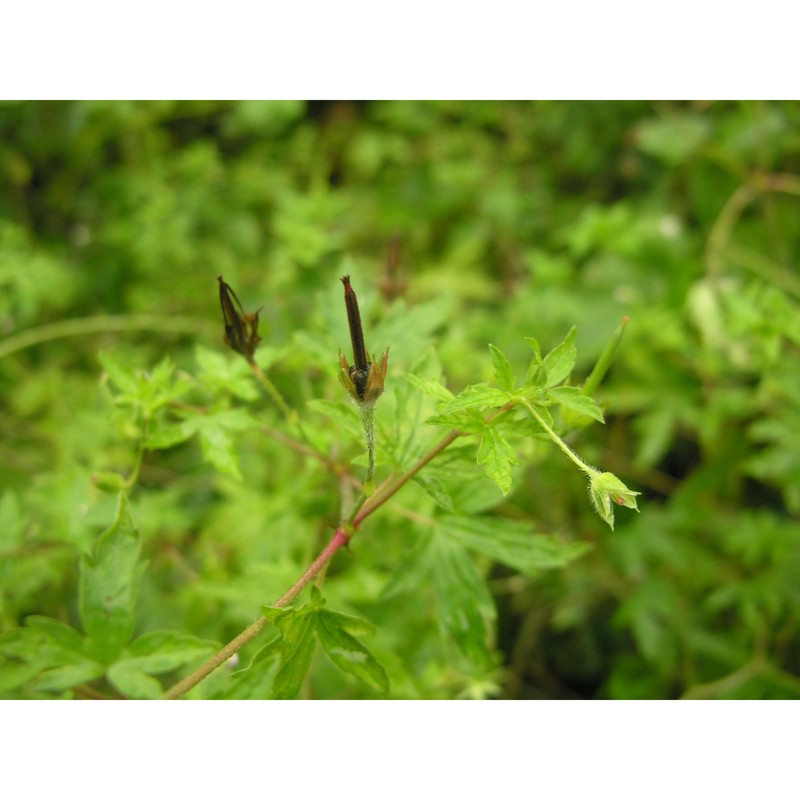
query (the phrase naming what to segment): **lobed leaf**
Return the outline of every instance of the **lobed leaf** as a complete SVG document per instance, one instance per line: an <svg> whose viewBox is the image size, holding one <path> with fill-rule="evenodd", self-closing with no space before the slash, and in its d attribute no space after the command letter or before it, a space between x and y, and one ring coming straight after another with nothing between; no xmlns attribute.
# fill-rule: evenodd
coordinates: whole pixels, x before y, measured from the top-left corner
<svg viewBox="0 0 800 800"><path fill-rule="evenodd" d="M412 373L403 373L402 378L411 385L419 389L426 394L438 400L449 403L456 397L443 384L425 377Z"/></svg>
<svg viewBox="0 0 800 800"><path fill-rule="evenodd" d="M489 344L495 375L495 380L501 388L509 392L514 391L515 380L510 363L502 352L492 344Z"/></svg>
<svg viewBox="0 0 800 800"><path fill-rule="evenodd" d="M441 518L438 529L462 545L489 557L522 573L532 575L546 569L562 568L581 556L591 548L586 542L561 542L556 537L533 533L530 524L487 516L471 517L456 515L448 515Z"/></svg>
<svg viewBox="0 0 800 800"><path fill-rule="evenodd" d="M104 673L104 666L92 658L88 652L87 642L78 631L55 619L37 616L28 618L26 627L14 629L0 637L0 655L2 667L0 671L0 691L6 691L29 683L39 691L63 691L81 683L96 679Z"/></svg>
<svg viewBox="0 0 800 800"><path fill-rule="evenodd" d="M592 398L582 393L582 390L576 387L561 386L549 389L546 396L551 399L555 400L558 404L577 413L591 418L604 423L604 418L601 410Z"/></svg>
<svg viewBox="0 0 800 800"><path fill-rule="evenodd" d="M518 459L514 450L498 429L490 425L485 427L482 434L477 454L477 463L484 466L487 474L497 485L505 496L509 491L512 483L512 465L517 464Z"/></svg>
<svg viewBox="0 0 800 800"><path fill-rule="evenodd" d="M352 633L355 618L350 617L322 608L317 617L317 635L328 656L334 664L342 670L355 676L379 690L385 692L389 690L389 681L385 671L372 654Z"/></svg>
<svg viewBox="0 0 800 800"><path fill-rule="evenodd" d="M81 562L79 586L79 609L84 630L91 641L93 654L104 663L111 663L129 641L133 630L134 614L138 585L143 566L138 562L140 551L140 537L132 519L128 498L124 493L120 493L116 517L110 528L100 535L91 553L85 554Z"/></svg>
<svg viewBox="0 0 800 800"><path fill-rule="evenodd" d="M573 326L563 341L558 345L544 358L543 365L547 376L545 385L549 388L558 384L567 378L573 369L575 364L577 353L575 342L577 333L575 326Z"/></svg>
<svg viewBox="0 0 800 800"><path fill-rule="evenodd" d="M512 399L512 395L507 391L483 384L474 384L467 387L449 403L443 407L441 413L445 415L473 408L493 408L502 406Z"/></svg>
<svg viewBox="0 0 800 800"><path fill-rule="evenodd" d="M492 598L470 555L464 548L445 536L436 535L432 538L431 549L432 578L437 601L437 614L441 630L452 636L463 653L478 664L486 664L489 660L486 619L494 619L496 612Z"/></svg>

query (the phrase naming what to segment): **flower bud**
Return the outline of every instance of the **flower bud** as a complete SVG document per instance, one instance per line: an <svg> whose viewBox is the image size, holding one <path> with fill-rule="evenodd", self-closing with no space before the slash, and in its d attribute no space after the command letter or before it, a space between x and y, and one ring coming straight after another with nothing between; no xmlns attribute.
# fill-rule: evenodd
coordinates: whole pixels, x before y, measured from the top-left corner
<svg viewBox="0 0 800 800"><path fill-rule="evenodd" d="M631 490L612 473L593 470L590 474L590 484L589 491L591 499L596 511L613 530L614 526L614 513L612 503L634 509L638 512L636 498L640 493Z"/></svg>

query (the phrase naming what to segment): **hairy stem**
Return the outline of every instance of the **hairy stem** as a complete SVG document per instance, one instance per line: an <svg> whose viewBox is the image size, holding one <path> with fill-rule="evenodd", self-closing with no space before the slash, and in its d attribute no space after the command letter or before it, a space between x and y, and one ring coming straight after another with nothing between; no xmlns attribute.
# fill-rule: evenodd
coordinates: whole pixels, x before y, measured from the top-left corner
<svg viewBox="0 0 800 800"><path fill-rule="evenodd" d="M554 431L526 398L522 398L521 402L528 410L551 439L582 471L588 475L597 474L597 471L585 463Z"/></svg>
<svg viewBox="0 0 800 800"><path fill-rule="evenodd" d="M360 409L361 419L365 435L365 440L368 456L368 467L364 483L365 487L370 485L373 480L375 468L375 440L374 417L374 405L370 403L366 403L361 405Z"/></svg>

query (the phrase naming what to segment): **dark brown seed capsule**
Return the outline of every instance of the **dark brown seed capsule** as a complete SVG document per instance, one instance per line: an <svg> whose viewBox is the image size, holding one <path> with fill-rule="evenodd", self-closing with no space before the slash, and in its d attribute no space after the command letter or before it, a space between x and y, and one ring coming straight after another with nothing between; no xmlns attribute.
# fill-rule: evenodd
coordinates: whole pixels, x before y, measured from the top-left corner
<svg viewBox="0 0 800 800"><path fill-rule="evenodd" d="M350 284L350 276L345 276L340 279L344 285L345 299L349 325L355 365L350 369L357 387L359 387L359 378L356 373L363 374L363 383L366 384L370 366L365 345L357 297Z"/></svg>
<svg viewBox="0 0 800 800"><path fill-rule="evenodd" d="M222 276L218 275L220 303L222 309L225 329L224 340L229 347L247 358L251 359L260 340L257 332L260 312L246 313L233 289L224 281Z"/></svg>

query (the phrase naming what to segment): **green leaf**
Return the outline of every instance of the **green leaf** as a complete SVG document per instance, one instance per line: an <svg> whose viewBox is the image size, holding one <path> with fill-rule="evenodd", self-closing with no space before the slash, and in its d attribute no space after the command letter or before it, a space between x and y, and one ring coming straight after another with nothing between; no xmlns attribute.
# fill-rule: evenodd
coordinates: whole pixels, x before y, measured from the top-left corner
<svg viewBox="0 0 800 800"><path fill-rule="evenodd" d="M502 352L498 348L491 344L489 344L494 370L496 381L501 388L509 392L514 391L515 378L510 363Z"/></svg>
<svg viewBox="0 0 800 800"><path fill-rule="evenodd" d="M130 698L153 699L163 696L163 689L160 682L149 676L172 671L184 665L200 661L215 651L218 647L217 643L169 630L150 632L138 638L127 648L122 657L109 668L108 678L122 694Z"/></svg>
<svg viewBox="0 0 800 800"><path fill-rule="evenodd" d="M429 496L433 498L438 505L448 511L454 511L453 502L443 484L441 480L430 475L422 473L418 473L414 476L413 480L424 489Z"/></svg>
<svg viewBox="0 0 800 800"><path fill-rule="evenodd" d="M98 358L109 379L121 392L123 396L132 399L140 396L140 382L138 377L132 369L126 365L121 363L110 353L102 351L98 353Z"/></svg>
<svg viewBox="0 0 800 800"><path fill-rule="evenodd" d="M604 422L604 418L601 410L592 398L583 394L581 389L574 387L562 386L552 388L547 391L546 397L550 398L562 406L580 414L596 420L600 422Z"/></svg>
<svg viewBox="0 0 800 800"><path fill-rule="evenodd" d="M159 699L163 697L163 688L160 682L138 666L135 660L125 660L117 662L110 667L107 675L109 680L126 698L135 699Z"/></svg>
<svg viewBox="0 0 800 800"><path fill-rule="evenodd" d="M298 612L294 612L278 618L275 623L282 635L279 650L280 663L274 679L273 692L274 699L293 699L298 695L310 666L315 647L315 614L306 606Z"/></svg>
<svg viewBox="0 0 800 800"><path fill-rule="evenodd" d="M486 424L481 413L478 409L472 408L453 413L444 413L430 417L426 421L428 424L444 426L468 433L482 433L486 426Z"/></svg>
<svg viewBox="0 0 800 800"><path fill-rule="evenodd" d="M385 692L389 690L389 681L384 669L365 646L351 634L354 624L363 621L325 609L320 609L317 619L317 635L329 658L340 669L353 675L379 690Z"/></svg>
<svg viewBox="0 0 800 800"><path fill-rule="evenodd" d="M348 431L356 441L361 441L364 435L358 410L353 402L339 401L335 402L319 399L308 401L308 407L326 416Z"/></svg>
<svg viewBox="0 0 800 800"><path fill-rule="evenodd" d="M526 374L525 386L540 386L546 377L546 373L543 369L543 364L540 345L536 339L529 337L524 337L533 350L533 355Z"/></svg>
<svg viewBox="0 0 800 800"><path fill-rule="evenodd" d="M125 494L121 492L115 521L97 540L92 553L85 554L81 562L79 590L79 607L83 627L92 644L92 651L96 658L110 664L117 656L130 639L133 630L135 606L139 580L144 567L138 561L140 550L140 538L131 516L129 502Z"/></svg>
<svg viewBox="0 0 800 800"><path fill-rule="evenodd" d="M184 379L173 380L174 364L167 355L152 371L134 370L109 353L101 352L98 357L111 382L116 386L120 393L115 398L115 403L120 406L129 406L139 409L146 417L150 417L153 412L180 397L192 388L191 381Z"/></svg>
<svg viewBox="0 0 800 800"><path fill-rule="evenodd" d="M534 534L529 524L486 516L472 517L450 515L440 518L439 530L460 544L483 554L524 574L534 575L545 569L562 568L589 550L591 546L584 542L561 542L554 536Z"/></svg>
<svg viewBox="0 0 800 800"><path fill-rule="evenodd" d="M205 347L197 345L195 349L195 358L200 370L199 379L211 389L215 395L229 393L246 401L253 402L259 398L259 391L252 372L244 358L232 357L227 353L216 352Z"/></svg>
<svg viewBox="0 0 800 800"><path fill-rule="evenodd" d="M477 463L484 466L487 474L497 485L505 496L510 489L512 482L512 465L518 463L518 459L514 450L496 427L488 426L483 430L477 454Z"/></svg>
<svg viewBox="0 0 800 800"><path fill-rule="evenodd" d="M280 665L279 652L282 637L276 636L256 652L249 666L233 673L231 686L224 696L229 699L263 699L271 697L276 675Z"/></svg>
<svg viewBox="0 0 800 800"><path fill-rule="evenodd" d="M472 559L466 550L445 536L433 535L431 542L430 556L433 582L437 601L437 615L441 630L453 637L461 650L476 663L487 665L489 660L486 619L494 619L496 613L492 598Z"/></svg>
<svg viewBox="0 0 800 800"><path fill-rule="evenodd" d="M237 432L254 428L256 423L248 413L241 409L230 409L211 414L199 414L186 419L183 424L183 431L188 434L199 433L204 457L220 472L241 479L236 448L229 432Z"/></svg>
<svg viewBox="0 0 800 800"><path fill-rule="evenodd" d="M393 568L391 577L385 586L381 594L382 599L389 599L402 594L412 592L422 587L429 585L429 577L432 570L431 558L432 534L425 532L417 540L404 559Z"/></svg>
<svg viewBox="0 0 800 800"><path fill-rule="evenodd" d="M355 636L372 632L372 626L363 619L324 608L324 602L318 590L312 589L312 600L300 609L272 609L271 619L281 634L280 640L270 644L270 649L250 666L256 671L246 678L250 686L259 684L263 689L269 679L271 695L276 699L293 699L299 693L309 668L315 647L315 640L319 639L328 656L336 666L382 691L387 691L389 687L386 673L371 653ZM277 669L264 660L277 656ZM244 687L240 687L236 696L240 696Z"/></svg>
<svg viewBox="0 0 800 800"><path fill-rule="evenodd" d="M573 326L563 341L550 352L544 359L543 365L547 375L546 386L551 387L560 383L569 376L575 364L577 353L575 342L577 332L575 327Z"/></svg>
<svg viewBox="0 0 800 800"><path fill-rule="evenodd" d="M165 419L163 415L155 415L148 423L143 445L148 450L168 449L189 439L195 433L184 425L184 420L172 421Z"/></svg>
<svg viewBox="0 0 800 800"><path fill-rule="evenodd" d="M435 398L440 401L449 402L453 400L455 396L444 386L438 382L414 373L403 373L402 378L411 385L419 389L426 394Z"/></svg>
<svg viewBox="0 0 800 800"><path fill-rule="evenodd" d="M487 407L492 408L502 406L512 399L512 395L506 391L483 384L477 384L468 386L440 411L443 415L474 408L482 408Z"/></svg>
<svg viewBox="0 0 800 800"><path fill-rule="evenodd" d="M91 658L87 651L87 642L78 631L52 618L40 617L29 617L25 628L16 628L0 637L0 655L4 662L0 671L0 691L6 691L29 683L39 691L61 692L78 684L93 680L103 675L104 667Z"/></svg>

